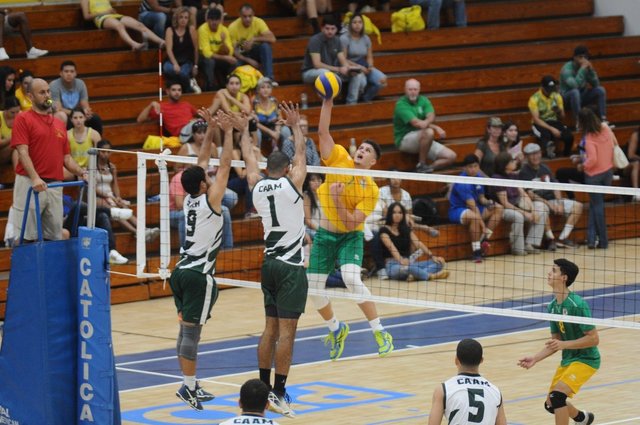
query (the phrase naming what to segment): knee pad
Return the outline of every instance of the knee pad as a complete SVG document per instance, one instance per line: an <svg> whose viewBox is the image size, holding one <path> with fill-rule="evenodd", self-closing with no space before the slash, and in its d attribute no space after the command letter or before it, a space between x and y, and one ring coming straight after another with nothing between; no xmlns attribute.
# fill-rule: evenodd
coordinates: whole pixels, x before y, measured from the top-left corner
<svg viewBox="0 0 640 425"><path fill-rule="evenodd" d="M545 410L552 414L554 414L555 410L553 407L547 404L546 400L545 399L544 406Z"/></svg>
<svg viewBox="0 0 640 425"><path fill-rule="evenodd" d="M567 395L559 391L552 391L549 398L550 400L551 406L554 410L557 409L561 408L566 407L567 403L566 404Z"/></svg>
<svg viewBox="0 0 640 425"><path fill-rule="evenodd" d="M320 273L309 273L307 276L309 287L311 289L324 289L328 275ZM314 304L316 310L322 309L324 307L329 304L329 298L325 296L318 295L314 295L310 294L309 297Z"/></svg>
<svg viewBox="0 0 640 425"><path fill-rule="evenodd" d="M178 347L178 355L188 360L195 361L197 357L198 344L200 340L202 325L192 326L181 324L181 332L182 338Z"/></svg>
<svg viewBox="0 0 640 425"><path fill-rule="evenodd" d="M367 288L362 281L361 276L361 271L359 266L354 264L344 264L340 269L343 280L348 290L355 295L356 295L362 298L356 302L360 303L365 302L371 295L370 291Z"/></svg>
<svg viewBox="0 0 640 425"><path fill-rule="evenodd" d="M323 308L328 305L330 301L328 297L325 296L311 295L309 297L314 304L314 305L317 311Z"/></svg>

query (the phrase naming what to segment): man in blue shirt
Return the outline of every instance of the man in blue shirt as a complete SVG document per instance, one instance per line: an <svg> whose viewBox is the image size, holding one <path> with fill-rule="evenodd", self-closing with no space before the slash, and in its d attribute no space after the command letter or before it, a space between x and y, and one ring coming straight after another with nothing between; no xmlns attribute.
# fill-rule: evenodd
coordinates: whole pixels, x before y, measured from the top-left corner
<svg viewBox="0 0 640 425"><path fill-rule="evenodd" d="M467 226L470 232L473 255L472 258L475 263L482 263L482 256L490 247L488 242L495 228L503 218L503 207L486 198L484 188L481 184L455 183L452 187L449 199L450 203L449 220L454 223L458 223ZM479 159L473 153L464 158L461 176L470 177L483 177L480 172Z"/></svg>

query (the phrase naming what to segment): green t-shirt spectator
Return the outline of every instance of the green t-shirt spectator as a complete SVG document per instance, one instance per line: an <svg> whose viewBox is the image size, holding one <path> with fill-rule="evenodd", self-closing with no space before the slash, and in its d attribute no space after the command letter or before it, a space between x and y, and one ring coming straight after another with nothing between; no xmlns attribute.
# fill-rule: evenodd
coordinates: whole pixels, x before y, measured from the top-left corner
<svg viewBox="0 0 640 425"><path fill-rule="evenodd" d="M416 103L411 103L407 97L403 95L397 102L394 111L393 121L394 129L394 141L396 146L399 147L402 140L407 133L418 130L410 124L410 121L415 118L420 120L424 120L428 114L435 112L433 105L427 97L423 96L418 96Z"/></svg>

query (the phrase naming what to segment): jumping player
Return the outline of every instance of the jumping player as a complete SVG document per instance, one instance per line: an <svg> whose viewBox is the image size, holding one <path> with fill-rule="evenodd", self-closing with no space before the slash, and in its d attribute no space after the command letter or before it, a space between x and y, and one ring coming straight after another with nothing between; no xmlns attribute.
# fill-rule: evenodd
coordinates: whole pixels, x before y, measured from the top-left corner
<svg viewBox="0 0 640 425"><path fill-rule="evenodd" d="M378 198L378 188L373 178L347 175L327 174L325 182L320 186L317 192L321 208L321 221L313 243L308 271L309 287L320 289L324 287L328 274L333 271L337 259L341 273L348 290L363 298L357 303L370 324L377 344L379 356L384 356L393 351L392 336L383 328L374 302L364 300L371 293L361 280L361 269L363 254L363 232L365 219L375 208ZM380 157L380 148L376 142L369 140L363 140L352 159L342 146L335 143L329 131L333 104L333 99L324 99L322 106L318 129L320 154L324 164L330 167L352 168L366 170L371 168ZM349 325L336 319L329 297L324 296L310 296L316 308L328 325L330 332L324 342L330 346L330 360L337 360L343 352L345 340L349 332Z"/></svg>
<svg viewBox="0 0 640 425"><path fill-rule="evenodd" d="M196 365L198 345L202 327L210 316L210 312L217 299L218 291L214 278L217 255L221 246L223 219L221 211L221 203L225 190L230 169L233 144L233 128L228 116L219 110L215 121L207 110L203 109L199 113L208 123L207 133L199 154L197 165L186 168L181 177L181 182L187 195L184 200L184 210L186 230L185 244L181 249L181 258L171 275L170 284L178 314L180 329L177 340L177 353L184 382L175 395L196 410L203 410L201 402L213 400L214 396L201 388L196 380ZM213 137L213 133L218 125L224 133L224 143L215 182L211 181L206 172L210 158Z"/></svg>
<svg viewBox="0 0 640 425"><path fill-rule="evenodd" d="M595 373L600 365L600 355L597 346L599 342L598 332L593 325L576 324L562 321L550 322L551 334L551 339L546 342L544 348L535 355L525 357L519 360L518 364L525 369L529 369L542 360L552 355L557 351L562 350L562 357L561 362L552 381L547 399L544 406L546 410L555 415L555 425L568 425L571 417L577 425L591 425L594 420L594 413L579 410L567 401L567 397L571 398ZM579 296L568 289L577 277L579 270L577 265L565 259L556 259L553 266L548 274L547 282L554 292L554 298L548 307L548 313L566 316L591 317L589 305Z"/></svg>

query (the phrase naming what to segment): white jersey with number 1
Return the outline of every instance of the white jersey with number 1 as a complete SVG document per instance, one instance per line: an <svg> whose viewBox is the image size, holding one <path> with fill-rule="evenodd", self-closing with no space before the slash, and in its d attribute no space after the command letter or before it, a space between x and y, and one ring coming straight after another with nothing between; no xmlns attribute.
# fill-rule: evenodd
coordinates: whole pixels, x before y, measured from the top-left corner
<svg viewBox="0 0 640 425"><path fill-rule="evenodd" d="M235 417L221 423L220 425L279 425L276 421L263 417L247 414Z"/></svg>
<svg viewBox="0 0 640 425"><path fill-rule="evenodd" d="M288 177L282 177L277 179L264 178L255 185L252 192L254 205L258 213L261 217L264 229L265 255L292 265L304 265L303 241L305 233L303 197L295 187Z"/></svg>
<svg viewBox="0 0 640 425"><path fill-rule="evenodd" d="M495 425L496 420L499 408L502 404L502 397L499 389L479 374L471 374L463 373L449 379L443 383L445 409L445 417L447 418L449 425L466 425L470 424L487 425Z"/></svg>

